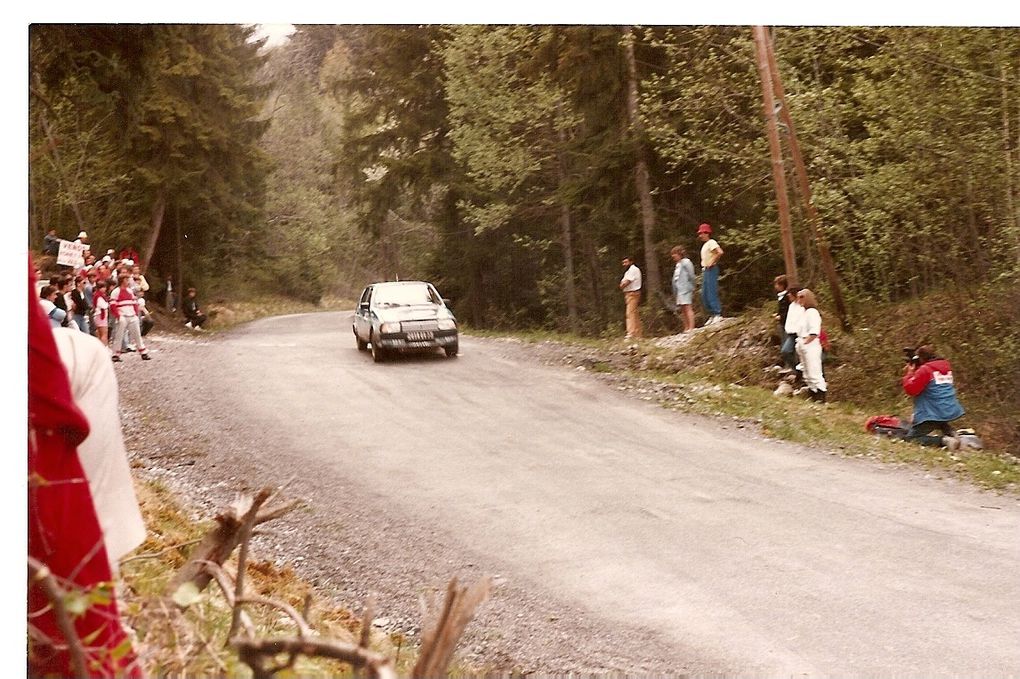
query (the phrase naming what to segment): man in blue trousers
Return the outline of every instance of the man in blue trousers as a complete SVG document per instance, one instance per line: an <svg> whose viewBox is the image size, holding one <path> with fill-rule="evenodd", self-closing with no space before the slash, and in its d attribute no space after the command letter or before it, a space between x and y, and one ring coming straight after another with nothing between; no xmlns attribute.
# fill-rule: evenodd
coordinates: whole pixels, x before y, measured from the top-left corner
<svg viewBox="0 0 1020 679"><path fill-rule="evenodd" d="M701 262L703 274L702 289L702 304L709 317L706 322L706 326L722 321L722 312L718 286L719 272L718 262L724 252L716 241L711 237L712 231L710 224L704 223L698 227L698 237L703 244L701 250Z"/></svg>

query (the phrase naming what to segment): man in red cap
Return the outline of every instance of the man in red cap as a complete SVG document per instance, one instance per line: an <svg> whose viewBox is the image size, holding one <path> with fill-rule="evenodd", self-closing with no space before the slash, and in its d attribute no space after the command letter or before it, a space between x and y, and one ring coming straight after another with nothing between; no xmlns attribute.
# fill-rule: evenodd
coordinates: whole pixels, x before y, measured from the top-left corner
<svg viewBox="0 0 1020 679"><path fill-rule="evenodd" d="M698 238L703 244L701 250L701 263L703 272L702 291L702 304L709 317L705 324L706 326L722 321L718 284L719 274L718 261L724 253L717 241L711 237L712 232L711 225L702 222L698 229Z"/></svg>

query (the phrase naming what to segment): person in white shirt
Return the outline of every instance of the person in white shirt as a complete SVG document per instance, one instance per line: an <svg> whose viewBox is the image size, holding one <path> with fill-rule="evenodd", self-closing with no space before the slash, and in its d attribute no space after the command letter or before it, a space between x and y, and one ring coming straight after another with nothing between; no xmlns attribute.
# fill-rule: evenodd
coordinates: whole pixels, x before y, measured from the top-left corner
<svg viewBox="0 0 1020 679"><path fill-rule="evenodd" d="M123 437L119 410L117 381L105 347L99 340L86 334L65 328L54 328L54 339L62 362L67 370L75 402L89 421L89 435L78 445L77 452L88 482L112 572L117 573L119 560L142 543L147 533L135 493Z"/></svg>
<svg viewBox="0 0 1020 679"><path fill-rule="evenodd" d="M137 299L129 286L131 275L125 275L119 279L117 288L110 295L110 303L112 314L117 319L113 342L113 362L120 362L120 355L122 351L125 334L129 334L140 354L143 360L151 360L141 336L139 322L140 311Z"/></svg>
<svg viewBox="0 0 1020 679"><path fill-rule="evenodd" d="M789 286L784 293L789 304L785 321L783 325L784 337L781 349L785 365L800 375L803 369L799 356L796 351L796 342L798 330L805 310L797 301L797 295L801 289L799 286Z"/></svg>
<svg viewBox="0 0 1020 679"><path fill-rule="evenodd" d="M146 279L141 270L140 266L136 265L132 267L132 276L134 280L133 289L137 296L138 292L146 293L149 291L150 287Z"/></svg>
<svg viewBox="0 0 1020 679"><path fill-rule="evenodd" d="M797 331L797 337L796 348L803 367L803 379L810 392L811 399L824 403L827 395L827 385L822 372L822 350L820 338L822 327L822 322L814 293L810 290L805 288L797 292L797 302L804 310ZM792 304L788 320L794 311Z"/></svg>
<svg viewBox="0 0 1020 679"><path fill-rule="evenodd" d="M702 287L702 304L709 317L704 325L710 325L722 321L722 311L718 285L719 275L718 261L724 253L718 242L711 237L712 229L708 223L702 223L698 229L698 237L703 244L701 250L701 262L703 274Z"/></svg>
<svg viewBox="0 0 1020 679"><path fill-rule="evenodd" d="M640 292L642 285L642 273L635 264L632 257L628 256L622 259L622 265L625 270L624 275L619 284L619 288L624 292L626 307L626 339L640 339L643 335L642 327L638 309L640 301Z"/></svg>

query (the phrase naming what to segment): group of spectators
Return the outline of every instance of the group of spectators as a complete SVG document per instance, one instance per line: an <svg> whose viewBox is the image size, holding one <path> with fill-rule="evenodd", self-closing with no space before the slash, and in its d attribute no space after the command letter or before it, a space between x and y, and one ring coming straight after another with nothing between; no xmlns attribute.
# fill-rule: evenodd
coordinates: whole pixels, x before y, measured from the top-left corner
<svg viewBox="0 0 1020 679"><path fill-rule="evenodd" d="M141 268L137 251L132 248L121 249L119 255L111 248L99 259L92 253L87 233L82 230L74 242L84 246L82 261L79 266L57 266L59 270L45 280L40 269L35 272L39 299L52 327L66 327L94 336L110 351L112 360L119 363L123 352L137 352L144 361L151 359L143 338L156 323L147 305L147 296L151 288ZM198 305L196 288L189 288L186 297L180 304L186 320L185 327L201 332L207 318ZM57 256L61 240L52 229L44 239L43 255ZM178 303L172 279L167 279L164 289L166 310L176 313Z"/></svg>
<svg viewBox="0 0 1020 679"><path fill-rule="evenodd" d="M778 275L773 283L777 295L778 311L774 317L778 324L778 331L781 342L780 351L784 367L782 371L787 374L795 373L804 383L812 400L824 403L827 399L827 386L823 373L823 362L829 346L828 338L822 327L822 319L814 292L809 289L789 285L787 275Z"/></svg>
<svg viewBox="0 0 1020 679"><path fill-rule="evenodd" d="M708 315L705 325L712 325L723 320L718 284L719 276L718 262L724 252L712 235L712 227L704 222L699 226L697 234L702 244L700 255L702 270L702 305ZM683 245L677 245L671 249L670 254L676 265L672 276L673 303L683 325L683 333L695 329L695 318L692 304L696 283L696 275L694 267ZM625 272L618 286L625 296L626 310L626 339L639 339L643 337L643 328L639 313L639 306L642 287L642 273L631 256L626 256L621 260Z"/></svg>
<svg viewBox="0 0 1020 679"><path fill-rule="evenodd" d="M86 232L79 233L72 249L52 230L45 236L43 252L29 283L28 388L28 548L30 577L28 596L29 646L28 663L30 676L113 676L134 678L143 676L128 632L121 623L117 592L109 586L117 578L119 561L144 541L146 530L135 492L120 422L117 379L113 365L125 351L137 352L143 360L151 360L143 338L155 324L145 301L152 289L141 267L138 253L132 247L95 257ZM188 328L201 332L206 319L198 305L196 289L189 288L185 300L178 300L171 279L160 289L167 311L175 313L180 305ZM63 622L44 583L53 577L89 605ZM76 659L66 632L70 624L81 643L83 659Z"/></svg>
<svg viewBox="0 0 1020 679"><path fill-rule="evenodd" d="M811 400L822 403L827 402L828 386L822 369L830 348L815 293L809 289L790 284L787 275L778 275L773 281L778 307L775 317L780 343L781 375L794 375L793 382L803 384ZM895 431L893 435L929 446L943 446L954 450L960 447L960 439L949 423L963 416L964 411L956 396L952 369L947 359L937 356L932 345L923 345L911 351L901 380L905 393L914 399L914 411L907 426ZM702 307L707 315L706 326L722 322L722 309L719 294L719 262L724 252L712 235L712 227L704 222L698 227L697 236L702 244L700 252ZM683 245L677 245L669 251L675 265L672 277L673 304L682 324L684 333L695 329L693 302L697 281L695 268ZM619 286L625 297L626 339L637 339L643 336L639 307L643 276L633 257L628 256L621 259L625 272Z"/></svg>

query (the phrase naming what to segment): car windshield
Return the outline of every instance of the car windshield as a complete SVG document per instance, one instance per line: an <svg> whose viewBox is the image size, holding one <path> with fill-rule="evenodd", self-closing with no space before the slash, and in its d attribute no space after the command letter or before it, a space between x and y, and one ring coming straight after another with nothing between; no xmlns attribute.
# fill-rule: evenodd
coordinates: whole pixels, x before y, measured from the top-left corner
<svg viewBox="0 0 1020 679"><path fill-rule="evenodd" d="M374 298L374 303L383 306L398 306L432 304L438 304L442 303L431 287L426 284L408 285L391 286L376 288Z"/></svg>

